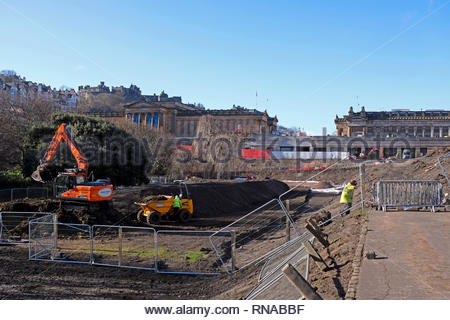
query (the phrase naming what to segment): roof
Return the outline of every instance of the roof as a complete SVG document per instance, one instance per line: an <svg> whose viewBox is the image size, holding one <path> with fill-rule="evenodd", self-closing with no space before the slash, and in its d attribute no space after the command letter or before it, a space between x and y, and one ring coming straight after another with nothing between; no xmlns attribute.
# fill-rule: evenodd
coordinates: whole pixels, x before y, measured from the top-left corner
<svg viewBox="0 0 450 320"><path fill-rule="evenodd" d="M354 112L350 108L349 114L345 115L340 119L337 115L335 121L336 122L359 120L414 120L426 118L437 118L435 119L444 118L450 118L450 111L446 110L436 110L414 111L403 109L395 109L391 111L377 111L373 112L371 111L367 112L363 109L359 112Z"/></svg>

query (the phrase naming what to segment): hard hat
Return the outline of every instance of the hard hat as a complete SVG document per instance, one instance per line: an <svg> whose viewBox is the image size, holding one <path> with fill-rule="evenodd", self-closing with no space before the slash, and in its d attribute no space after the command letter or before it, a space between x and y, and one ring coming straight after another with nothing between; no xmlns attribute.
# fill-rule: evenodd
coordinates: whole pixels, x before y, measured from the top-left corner
<svg viewBox="0 0 450 320"><path fill-rule="evenodd" d="M179 197L182 198L182 194L180 192Z"/></svg>
<svg viewBox="0 0 450 320"><path fill-rule="evenodd" d="M357 185L357 181L354 179L353 179L349 182L353 185Z"/></svg>

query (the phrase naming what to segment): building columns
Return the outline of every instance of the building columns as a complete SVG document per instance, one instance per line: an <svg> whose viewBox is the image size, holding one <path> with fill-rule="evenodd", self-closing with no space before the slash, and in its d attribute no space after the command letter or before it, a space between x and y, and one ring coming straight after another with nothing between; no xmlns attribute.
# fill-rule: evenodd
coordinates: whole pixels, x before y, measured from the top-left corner
<svg viewBox="0 0 450 320"><path fill-rule="evenodd" d="M441 137L442 139L443 135L443 127L439 127L439 137Z"/></svg>

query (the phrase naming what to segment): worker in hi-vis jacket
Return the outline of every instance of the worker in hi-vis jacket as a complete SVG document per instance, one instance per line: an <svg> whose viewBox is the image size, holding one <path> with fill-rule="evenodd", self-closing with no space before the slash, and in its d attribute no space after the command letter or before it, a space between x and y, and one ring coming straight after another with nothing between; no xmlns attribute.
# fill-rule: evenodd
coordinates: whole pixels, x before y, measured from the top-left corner
<svg viewBox="0 0 450 320"><path fill-rule="evenodd" d="M352 206L354 190L356 185L357 185L357 181L353 179L348 183L347 183L342 192L340 200L340 203L346 205L344 209L341 213L344 214L349 214Z"/></svg>

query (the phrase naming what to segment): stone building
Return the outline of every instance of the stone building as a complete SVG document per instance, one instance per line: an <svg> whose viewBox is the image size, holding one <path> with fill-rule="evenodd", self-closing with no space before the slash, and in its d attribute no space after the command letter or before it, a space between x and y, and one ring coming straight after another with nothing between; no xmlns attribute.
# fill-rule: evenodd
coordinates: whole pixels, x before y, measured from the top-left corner
<svg viewBox="0 0 450 320"><path fill-rule="evenodd" d="M262 112L255 109L249 109L238 106L234 106L230 109L212 110L206 110L200 107L188 104L183 104L180 97L169 98L163 91L157 98L145 98L140 101L134 102L124 105L124 111L125 117L128 121L132 121L140 126L146 126L167 132L179 137L192 137L196 135L198 124L202 116L210 116L215 123L217 128L224 133L241 133L245 132L252 133L268 133L276 131L278 121L276 117L269 117L266 111Z"/></svg>
<svg viewBox="0 0 450 320"><path fill-rule="evenodd" d="M365 136L372 137L376 136L387 137L445 137L450 135L450 111L438 110L412 111L408 109L394 109L390 111L366 112L363 105L360 112L354 112L353 107L350 107L348 114L340 118L336 115L335 121L337 136L346 136L350 137L359 136Z"/></svg>
<svg viewBox="0 0 450 320"><path fill-rule="evenodd" d="M63 88L58 90L47 85L26 80L26 78L13 74L7 73L9 74L0 73L0 94L9 96L10 102L13 105L25 104L32 100L41 99L50 101L60 108L61 111L67 111L71 112L75 111L77 103L77 95L74 89L68 88Z"/></svg>

